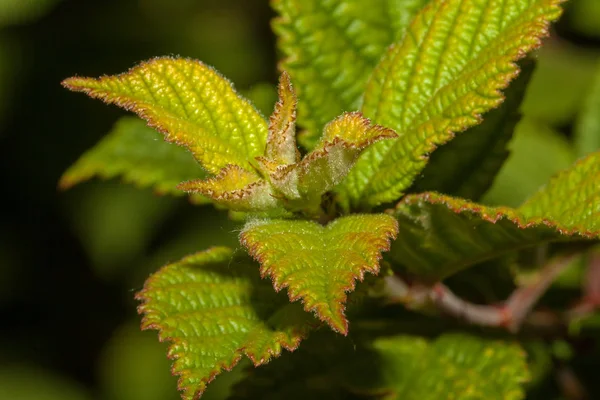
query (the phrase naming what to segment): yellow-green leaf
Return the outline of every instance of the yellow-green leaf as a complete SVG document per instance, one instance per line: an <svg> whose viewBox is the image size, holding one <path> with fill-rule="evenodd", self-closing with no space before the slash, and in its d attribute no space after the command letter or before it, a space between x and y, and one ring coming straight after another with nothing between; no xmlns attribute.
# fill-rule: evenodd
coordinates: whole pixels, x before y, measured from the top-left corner
<svg viewBox="0 0 600 400"><path fill-rule="evenodd" d="M392 46L373 72L366 89L362 110L366 116L383 125L393 129L400 135L397 140L376 144L362 155L340 189L340 193L345 203L353 207L371 207L398 199L425 167L430 152L453 138L455 134L481 122L481 115L500 104L504 100L501 92L519 72L515 62L541 43L541 38L547 35L548 25L560 15L560 0L432 0L414 19L402 41Z"/></svg>
<svg viewBox="0 0 600 400"><path fill-rule="evenodd" d="M395 138L396 134L389 129L373 124L357 112L343 114L326 126L322 136L315 149L304 157L299 163L276 168L270 175L271 183L290 200L289 208L311 208L310 204L319 206L322 194L332 189L341 182L355 162L361 152L369 146L381 140Z"/></svg>
<svg viewBox="0 0 600 400"><path fill-rule="evenodd" d="M533 71L533 62L528 62L523 65L523 70L520 75L509 87L506 92L506 99L500 107L489 112L481 125L475 126L433 152L427 165L419 177L411 187L409 192L418 193L428 191L435 191L472 200L478 200L495 181L495 177L509 155L508 144L521 117L519 110L529 80Z"/></svg>
<svg viewBox="0 0 600 400"><path fill-rule="evenodd" d="M300 154L296 146L296 111L297 99L288 74L285 71L281 76L278 91L279 98L269 122L269 130L266 147L264 155L266 159L281 165L291 164L299 161Z"/></svg>
<svg viewBox="0 0 600 400"><path fill-rule="evenodd" d="M167 140L188 148L205 169L214 174L230 163L251 171L253 158L263 153L267 135L267 123L257 110L246 100L236 93L231 83L210 67L194 59L166 58L157 58L141 64L125 73L114 76L105 76L97 79L76 77L67 79L62 83L69 89L86 93L92 97L116 104L139 115L148 121L151 126L164 133Z"/></svg>
<svg viewBox="0 0 600 400"><path fill-rule="evenodd" d="M399 228L398 240L393 243L388 256L404 270L424 281L435 282L473 265L508 252L551 241L600 239L600 153L597 152L581 160L570 169L561 173L518 209L503 207L488 207L461 199L433 193L406 196L391 213L398 218Z"/></svg>
<svg viewBox="0 0 600 400"><path fill-rule="evenodd" d="M246 257L227 248L219 247L189 256L175 263L166 266L150 277L137 297L142 303L138 309L144 316L141 328L158 330L160 340L170 342L168 355L173 361L172 371L179 376L178 385L184 400L198 399L207 386L218 374L234 367L245 354L257 366L268 362L271 358L279 356L282 349L295 350L315 322L297 306L288 302L285 296L277 295L270 286L260 279L255 263Z"/></svg>
<svg viewBox="0 0 600 400"><path fill-rule="evenodd" d="M240 234L240 241L261 265L261 276L270 276L277 291L287 287L290 300L295 301L301 299L307 312L313 312L335 330L343 334L348 333L348 322L344 314L347 293L354 289L356 280L362 280L366 271L377 275L382 251L388 250L390 241L396 234L398 228L395 219L382 213L370 215L356 215L340 218L324 227L316 222L297 220L260 220L249 222Z"/></svg>
<svg viewBox="0 0 600 400"><path fill-rule="evenodd" d="M107 135L94 147L82 155L79 160L64 173L59 183L60 188L65 189L96 176L105 179L120 177L125 181L140 187L151 187L157 192L162 194L183 195L176 187L182 181L206 177L206 173L194 159L190 153L181 147L165 142L160 134L147 126L143 121L136 118L126 117L119 120L111 132Z"/></svg>
<svg viewBox="0 0 600 400"><path fill-rule="evenodd" d="M269 184L258 175L235 165L229 165L222 169L218 176L205 180L195 180L184 182L178 185L177 188L183 191L191 193L199 193L211 199L216 203L236 211L267 211L281 207L281 203Z"/></svg>
<svg viewBox="0 0 600 400"><path fill-rule="evenodd" d="M273 27L279 38L278 45L286 57L281 66L290 73L298 89L299 101L298 121L306 130L300 137L300 141L304 146L313 149L325 125L343 112L360 109L361 98L369 75L388 45L401 38L411 18L429 0L272 0L272 5L280 16L274 20Z"/></svg>

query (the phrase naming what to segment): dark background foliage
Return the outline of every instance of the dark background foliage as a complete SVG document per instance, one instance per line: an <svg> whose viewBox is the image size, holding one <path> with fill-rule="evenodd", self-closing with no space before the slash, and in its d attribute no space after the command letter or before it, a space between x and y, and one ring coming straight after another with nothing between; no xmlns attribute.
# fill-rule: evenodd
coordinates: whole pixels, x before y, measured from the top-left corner
<svg viewBox="0 0 600 400"><path fill-rule="evenodd" d="M166 261L213 244L234 244L236 226L211 207L193 207L183 199L159 198L146 189L141 191L113 182L92 182L63 193L55 188L61 173L109 130L124 112L62 89L59 81L75 74L91 76L121 72L140 61L164 54L198 58L217 68L268 112L277 78L275 40L268 24L273 15L266 0L0 0L0 182L3 189L0 213L0 399L74 399L157 400L178 398L164 353L153 332L139 332L133 296L148 275ZM570 163L572 150L568 142L584 93L597 66L600 47L600 7L597 0L574 0L540 59L540 67L523 109L530 122L521 126L522 135L513 143L514 155L487 197L491 203L511 203L526 195L564 163ZM220 398L222 389L217 385L207 397Z"/></svg>

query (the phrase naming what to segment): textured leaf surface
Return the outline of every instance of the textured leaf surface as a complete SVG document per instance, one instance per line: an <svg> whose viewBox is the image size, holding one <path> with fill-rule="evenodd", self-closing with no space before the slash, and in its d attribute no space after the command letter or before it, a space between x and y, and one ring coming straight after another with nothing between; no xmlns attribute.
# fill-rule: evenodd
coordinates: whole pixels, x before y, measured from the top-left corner
<svg viewBox="0 0 600 400"><path fill-rule="evenodd" d="M348 385L362 392L371 392L377 394L387 394L386 399L411 400L434 400L450 398L459 400L488 399L524 399L524 391L522 386L529 378L524 352L518 345L459 334L447 334L431 342L419 337L407 336L395 336L376 339L371 346L371 355L347 367L353 370L349 376Z"/></svg>
<svg viewBox="0 0 600 400"><path fill-rule="evenodd" d="M252 170L250 160L263 153L267 136L267 122L251 104L236 93L231 83L210 67L198 61L186 59L156 58L131 69L126 73L114 76L105 76L97 79L76 77L65 80L63 84L72 90L84 92L91 96L135 112L148 121L154 127L165 134L166 140L187 147L208 171L215 174L228 164L237 165L245 169Z"/></svg>
<svg viewBox="0 0 600 400"><path fill-rule="evenodd" d="M391 47L374 71L366 90L362 109L366 116L383 125L394 129L399 135L398 140L374 145L362 155L340 191L346 202L355 207L370 207L397 199L427 164L429 152L453 138L454 134L481 122L480 115L499 105L503 99L501 91L518 72L515 62L540 44L541 38L547 34L548 23L560 15L559 0L433 0L414 19L402 41Z"/></svg>
<svg viewBox="0 0 600 400"><path fill-rule="evenodd" d="M385 139L391 139L397 136L393 131L378 125L373 124L357 112L345 113L331 122L325 127L322 138L317 144L314 150L307 154L300 162L276 168L270 175L271 183L291 201L291 208L296 201L305 206L306 203L320 205L321 195L337 186L347 174L362 151L372 144Z"/></svg>
<svg viewBox="0 0 600 400"><path fill-rule="evenodd" d="M287 287L290 301L302 300L306 311L313 312L335 330L346 335L348 331L348 322L344 314L347 293L354 289L356 280L363 280L365 272L378 274L381 252L389 249L390 240L395 237L398 227L394 218L384 214L356 215L340 218L325 227L313 221L288 220L254 221L247 224L240 237L241 242L261 265L261 276L270 276L277 291Z"/></svg>
<svg viewBox="0 0 600 400"><path fill-rule="evenodd" d="M296 145L296 130L295 128L297 99L288 74L284 72L281 77L278 89L278 101L269 122L269 130L264 157L268 160L280 165L291 164L299 161L300 155Z"/></svg>
<svg viewBox="0 0 600 400"><path fill-rule="evenodd" d="M273 27L279 38L279 47L287 57L282 64L283 69L289 71L298 89L299 95L299 123L307 129L300 142L311 149L315 145L324 126L331 120L345 111L353 111L359 108L368 77L387 46L401 38L414 15L428 0L374 0L366 2L361 0L273 0L272 5L281 16L274 21Z"/></svg>
<svg viewBox="0 0 600 400"><path fill-rule="evenodd" d="M518 110L524 97L525 91L533 70L533 62L528 62L524 67L520 75L510 86L505 93L506 98L503 104L497 109L490 111L481 125L472 128L457 137L447 144L435 150L421 176L409 190L416 193L430 191L437 191L450 195L475 200L482 196L492 184L496 175L509 155L507 147L517 124L521 117Z"/></svg>
<svg viewBox="0 0 600 400"><path fill-rule="evenodd" d="M594 78L582 109L576 123L574 135L575 139L575 146L579 156L581 156L600 149L600 67L598 67Z"/></svg>
<svg viewBox="0 0 600 400"><path fill-rule="evenodd" d="M65 172L60 181L59 186L65 189L96 176L106 179L117 177L122 177L124 181L132 183L139 187L152 187L156 192L177 195L184 194L175 187L182 181L205 177L206 173L194 159L190 153L181 147L165 142L161 134L150 128L142 121L137 118L126 117L119 120L111 132L94 147L88 151L72 166Z"/></svg>
<svg viewBox="0 0 600 400"><path fill-rule="evenodd" d="M141 326L145 329L158 329L160 341L170 341L168 356L173 359L173 372L179 376L179 387L185 400L197 399L213 379L224 370L230 370L246 354L256 366L280 355L282 348L294 350L308 333L310 323L315 323L300 308L288 302L286 298L276 294L268 284L260 279L254 262L242 255L235 255L231 249L220 247L186 257L180 261L166 266L150 277L137 297L142 303L138 310L145 315Z"/></svg>
<svg viewBox="0 0 600 400"><path fill-rule="evenodd" d="M186 192L202 194L210 198L215 202L231 209L239 211L264 211L279 207L280 203L277 198L270 185L257 174L234 165L229 165L222 169L218 176L205 180L194 180L181 183L176 187Z"/></svg>
<svg viewBox="0 0 600 400"><path fill-rule="evenodd" d="M408 271L421 279L432 282L439 280L479 262L507 252L550 241L577 239L594 239L600 237L600 152L579 161L573 168L558 175L548 185L533 196L519 209L504 207L489 207L459 199L432 193L406 196L392 213L398 218L399 226L398 240L393 243L389 256Z"/></svg>

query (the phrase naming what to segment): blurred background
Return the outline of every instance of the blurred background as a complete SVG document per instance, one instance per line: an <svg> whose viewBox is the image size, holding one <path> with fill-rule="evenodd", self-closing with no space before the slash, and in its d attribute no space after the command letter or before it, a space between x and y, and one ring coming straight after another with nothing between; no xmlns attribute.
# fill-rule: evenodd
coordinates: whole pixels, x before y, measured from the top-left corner
<svg viewBox="0 0 600 400"><path fill-rule="evenodd" d="M275 100L274 85L277 79L275 39L268 24L273 15L267 0L0 0L0 184L2 188L0 215L0 400L167 400L179 398L165 356L165 347L157 342L155 332L140 332L133 297L149 274L166 262L217 243L235 245L237 226L211 207L194 207L182 198L165 198L112 181L86 183L62 193L55 188L61 173L102 137L125 112L63 89L59 81L73 75L93 76L122 72L140 61L165 54L196 58L216 67L268 115ZM586 151L600 147L600 137L586 137L584 109L595 106L587 101L591 87L600 85L600 0L572 0L544 49L537 55L539 63L522 109L524 117L510 145L513 153L486 197L487 203L517 205L555 172L566 167ZM223 398L232 375L225 375L210 387L206 398Z"/></svg>

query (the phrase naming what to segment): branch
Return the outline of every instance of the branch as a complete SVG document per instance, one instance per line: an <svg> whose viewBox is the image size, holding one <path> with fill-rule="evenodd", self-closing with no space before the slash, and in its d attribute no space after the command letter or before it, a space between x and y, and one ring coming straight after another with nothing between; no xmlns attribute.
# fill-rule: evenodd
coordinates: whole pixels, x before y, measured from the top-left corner
<svg viewBox="0 0 600 400"><path fill-rule="evenodd" d="M449 288L441 283L437 283L432 286L426 286L419 284L410 285L397 276L386 276L386 293L392 301L404 303L410 308L422 309L430 305L447 314L472 324L495 327L503 327L512 332L518 331L536 303L557 277L563 271L570 265L576 255L568 255L553 260L544 266L541 270L537 280L530 284L517 288L504 304L500 306L474 304L462 299L454 294ZM600 276L600 266L596 272Z"/></svg>

